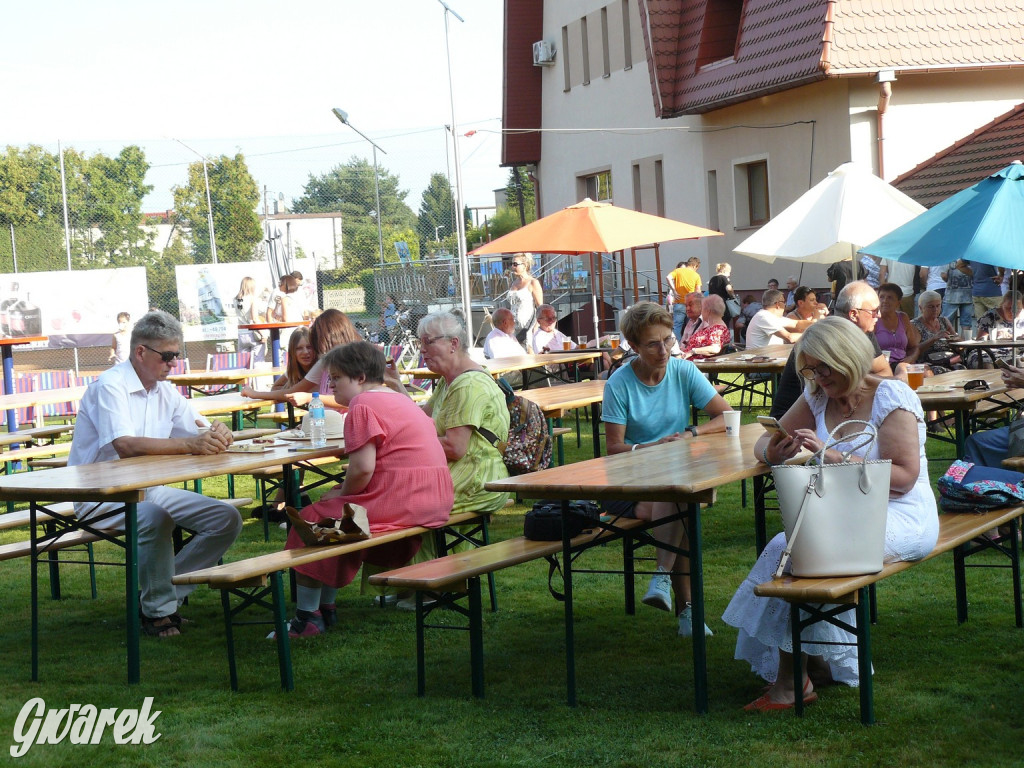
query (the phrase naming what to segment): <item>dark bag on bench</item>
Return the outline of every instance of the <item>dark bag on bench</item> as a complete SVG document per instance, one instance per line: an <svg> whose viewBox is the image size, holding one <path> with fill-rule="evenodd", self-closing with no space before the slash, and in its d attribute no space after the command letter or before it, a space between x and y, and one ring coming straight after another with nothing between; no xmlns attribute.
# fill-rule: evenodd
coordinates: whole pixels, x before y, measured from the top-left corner
<svg viewBox="0 0 1024 768"><path fill-rule="evenodd" d="M524 517L524 537L535 541L556 541L562 539L562 502L557 500L543 500L535 503L533 508ZM568 503L569 511L569 518L567 522L570 538L580 535L585 530L592 527L592 522L600 518L600 508L592 501L572 501Z"/></svg>

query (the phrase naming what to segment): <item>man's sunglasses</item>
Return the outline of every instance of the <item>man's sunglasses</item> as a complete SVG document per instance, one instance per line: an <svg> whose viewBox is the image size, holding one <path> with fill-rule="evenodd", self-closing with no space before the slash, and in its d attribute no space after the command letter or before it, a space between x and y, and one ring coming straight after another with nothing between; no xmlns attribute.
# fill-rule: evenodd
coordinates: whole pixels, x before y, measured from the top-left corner
<svg viewBox="0 0 1024 768"><path fill-rule="evenodd" d="M163 363L170 363L181 357L181 351L159 351L145 344L142 344L143 347L159 355Z"/></svg>
<svg viewBox="0 0 1024 768"><path fill-rule="evenodd" d="M989 389L989 385L988 382L982 379L974 379L976 380L971 380L964 383L963 387L965 391L985 391Z"/></svg>

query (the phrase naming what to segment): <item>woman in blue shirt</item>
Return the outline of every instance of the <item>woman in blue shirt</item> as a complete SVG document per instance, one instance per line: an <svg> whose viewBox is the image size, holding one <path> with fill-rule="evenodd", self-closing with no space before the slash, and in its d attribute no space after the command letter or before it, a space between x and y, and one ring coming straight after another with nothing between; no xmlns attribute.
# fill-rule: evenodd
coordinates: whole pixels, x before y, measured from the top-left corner
<svg viewBox="0 0 1024 768"><path fill-rule="evenodd" d="M658 304L640 301L625 313L620 329L637 357L611 374L605 387L602 419L605 423L608 454L640 450L661 443L695 438L702 434L725 431L723 412L732 409L693 363L669 356L674 341L672 315ZM672 611L672 592L676 594L680 636L691 636L689 561L667 549L658 548L657 569L643 599L644 603L668 611ZM605 506L615 514L655 520L675 514L676 506L673 502L614 502ZM679 521L657 526L653 531L658 542L686 549L688 544L684 526ZM698 427L690 424L691 405L711 416L710 421ZM705 625L705 634L713 634Z"/></svg>

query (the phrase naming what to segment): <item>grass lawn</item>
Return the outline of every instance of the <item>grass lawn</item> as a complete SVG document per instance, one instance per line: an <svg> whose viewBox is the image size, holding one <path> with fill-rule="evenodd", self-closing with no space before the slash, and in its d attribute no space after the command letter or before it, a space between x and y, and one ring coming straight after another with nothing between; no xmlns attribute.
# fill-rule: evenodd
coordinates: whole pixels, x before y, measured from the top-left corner
<svg viewBox="0 0 1024 768"><path fill-rule="evenodd" d="M1024 705L1017 695L1024 686L1024 633L1014 627L1009 579L1005 570L975 569L968 573L971 621L959 627L955 621L951 556L938 557L879 586L879 623L873 630L877 726L860 726L857 689L828 688L800 721L790 713L746 714L741 706L758 696L762 683L733 655L736 632L719 618L754 557L752 507L741 508L739 484L724 488L703 517L708 621L716 635L709 639L710 714L694 715L690 642L679 638L671 615L639 605L635 617L624 615L619 576L583 574L576 583L577 708L566 707L562 607L548 595L543 560L499 573L499 612L484 617L486 699L471 698L466 633L428 633L426 698L415 696L414 615L375 607L354 585L339 592L339 626L327 635L293 643L296 691L280 691L275 650L264 625L236 629L241 691L229 690L219 593L200 588L183 611L190 622L181 638L142 640L142 684L125 685L123 573L117 568L99 568L99 599L91 601L84 567L63 569L63 601L41 600L41 682L30 683L28 561L0 563L5 584L2 613L6 627L0 651L6 693L0 699L0 733L13 745L16 719L27 700L41 696L51 709L89 703L98 707L137 708L151 695L160 739L149 745L115 745L109 733L99 745L35 745L18 765L77 766L567 766L869 766L1024 765ZM285 538L280 529L266 545L258 521L248 520L229 560L279 548ZM520 535L524 505L499 513L491 527L495 539ZM953 452L951 446L929 441L933 478L941 474ZM576 461L590 456L589 424L584 420L581 446L566 438L568 458ZM593 551L583 565L619 563L617 544ZM238 479L236 493L254 496L252 480ZM122 558L115 547L100 546L101 560ZM205 481L207 493L224 493L224 482ZM781 528L776 513L769 514L769 527Z"/></svg>

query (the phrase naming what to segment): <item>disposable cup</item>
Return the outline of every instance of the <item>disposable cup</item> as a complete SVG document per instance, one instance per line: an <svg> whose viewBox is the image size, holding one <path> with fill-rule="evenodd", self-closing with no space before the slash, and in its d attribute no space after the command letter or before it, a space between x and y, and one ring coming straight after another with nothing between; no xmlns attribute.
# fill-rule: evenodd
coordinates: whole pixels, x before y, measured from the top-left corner
<svg viewBox="0 0 1024 768"><path fill-rule="evenodd" d="M566 351L570 351L572 348L572 341L567 339L563 340L563 350Z"/></svg>
<svg viewBox="0 0 1024 768"><path fill-rule="evenodd" d="M907 370L908 384L915 392L923 383L925 368L924 364L907 364Z"/></svg>
<svg viewBox="0 0 1024 768"><path fill-rule="evenodd" d="M738 411L727 411L723 414L725 422L725 430L728 437L739 437L740 433L740 427L741 413Z"/></svg>

